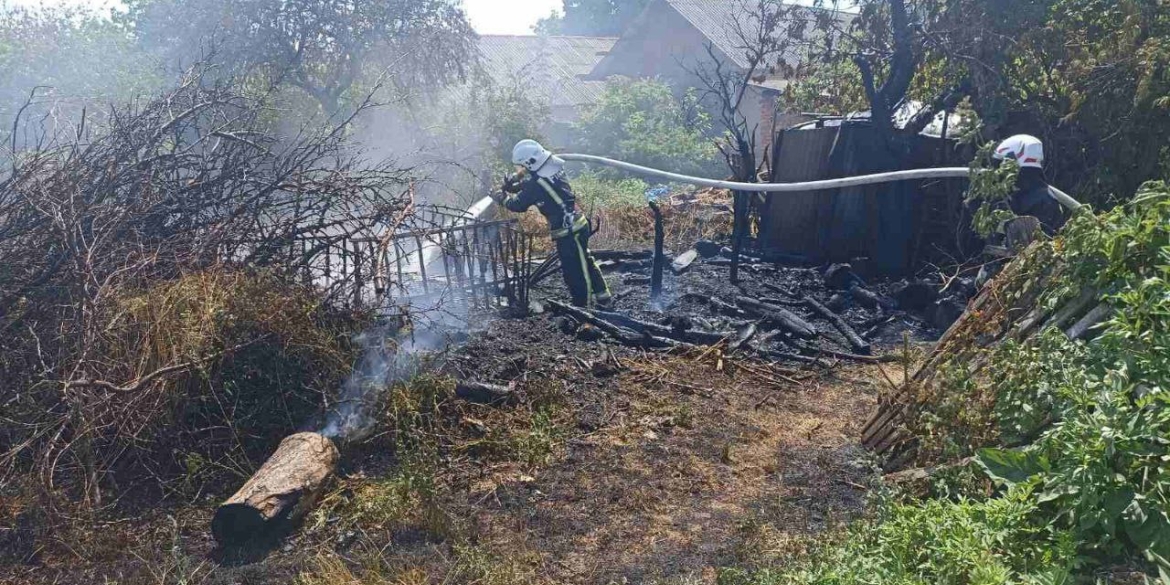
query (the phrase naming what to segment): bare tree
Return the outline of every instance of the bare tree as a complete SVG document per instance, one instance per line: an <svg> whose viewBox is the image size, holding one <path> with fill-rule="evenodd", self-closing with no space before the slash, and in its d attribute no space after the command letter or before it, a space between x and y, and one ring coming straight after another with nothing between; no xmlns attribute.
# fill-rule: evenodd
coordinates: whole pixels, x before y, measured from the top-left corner
<svg viewBox="0 0 1170 585"><path fill-rule="evenodd" d="M717 144L734 178L742 182L756 182L758 173L756 163L758 146L757 137L761 129L751 125L742 108L753 83L762 82L772 75L790 72L795 69L793 54L804 43L811 16L810 9L774 0L743 0L742 10L730 24L729 33L742 61L740 65L709 41L706 46L706 59L692 66L689 73L699 80L704 100L713 110L726 135ZM734 202L735 227L733 237L734 257L739 258L749 202L747 193L736 192ZM731 280L738 280L738 262L733 262Z"/></svg>
<svg viewBox="0 0 1170 585"><path fill-rule="evenodd" d="M689 72L699 81L705 102L712 108L720 124L727 133L719 148L734 176L741 181L752 182L756 181L757 139L760 128L750 126L743 110L744 101L751 89L752 84L765 81L768 77L780 74L790 74L798 68L794 56L806 43L806 35L814 16L810 9L775 0L743 0L742 10L729 25L729 34L743 65L725 55L711 41L705 45L706 59L689 67Z"/></svg>

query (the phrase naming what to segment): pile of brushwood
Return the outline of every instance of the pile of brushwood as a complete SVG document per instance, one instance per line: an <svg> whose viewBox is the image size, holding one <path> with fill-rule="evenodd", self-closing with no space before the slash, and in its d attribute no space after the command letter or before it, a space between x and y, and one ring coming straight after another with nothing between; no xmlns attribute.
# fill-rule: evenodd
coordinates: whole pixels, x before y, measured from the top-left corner
<svg viewBox="0 0 1170 585"><path fill-rule="evenodd" d="M51 519L27 515L52 514L83 503L95 509L123 499L134 488L190 497L223 473L248 468L286 434L329 405L355 358L349 333L364 326L364 313L336 301L352 296L344 290L322 290L310 284L310 269L351 236L380 232L407 208L407 172L385 164L368 162L345 143L349 119L281 139L275 135L267 98L260 92L247 96L195 72L171 92L124 107L111 107L100 126L83 118L66 128L62 117L16 121L0 162L0 501L0 527L51 525ZM1 530L0 557L40 549L18 530Z"/></svg>
<svg viewBox="0 0 1170 585"><path fill-rule="evenodd" d="M724 574L723 583L1068 583L1095 577L1170 580L1170 277L1170 184L1147 183L1130 204L1100 215L1083 208L1055 241L1035 242L972 302L968 314L951 329L916 376L882 407L896 406L902 417L899 446L888 450L887 465L904 469L889 476L908 489L897 490L876 507L875 514L811 554L802 566Z"/></svg>

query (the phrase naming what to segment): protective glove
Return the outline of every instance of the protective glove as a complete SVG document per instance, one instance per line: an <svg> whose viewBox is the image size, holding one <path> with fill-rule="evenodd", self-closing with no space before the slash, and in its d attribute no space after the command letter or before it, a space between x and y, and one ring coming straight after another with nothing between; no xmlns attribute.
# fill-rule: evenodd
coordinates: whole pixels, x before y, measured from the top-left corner
<svg viewBox="0 0 1170 585"><path fill-rule="evenodd" d="M509 194L517 194L521 192L523 188L523 178L519 175L513 174L511 175L505 175L502 191Z"/></svg>

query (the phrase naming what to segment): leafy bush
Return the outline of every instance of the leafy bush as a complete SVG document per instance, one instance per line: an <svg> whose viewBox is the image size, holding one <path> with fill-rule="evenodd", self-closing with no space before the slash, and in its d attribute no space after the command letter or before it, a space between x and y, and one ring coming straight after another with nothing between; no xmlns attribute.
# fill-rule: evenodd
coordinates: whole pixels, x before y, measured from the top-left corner
<svg viewBox="0 0 1170 585"><path fill-rule="evenodd" d="M784 571L766 570L758 572L726 571L720 576L719 585L784 585L795 584L838 585L885 584L928 585L996 585L1006 583L1066 583L1077 562L1075 547L1069 534L1033 522L1036 505L1024 490L1008 496L983 502L961 501L929 501L920 505L892 503L884 504L873 519L856 523L837 541L826 544L801 566Z"/></svg>
<svg viewBox="0 0 1170 585"><path fill-rule="evenodd" d="M670 86L658 80L642 80L614 79L609 82L606 90L596 103L585 110L576 126L577 141L583 150L637 164L665 169L684 174L707 175L721 171L716 148L707 135L711 128L710 116L700 109L698 97L692 89L679 98L675 96Z"/></svg>
<svg viewBox="0 0 1170 585"><path fill-rule="evenodd" d="M588 212L598 208L612 208L628 206L642 208L646 206L645 190L649 187L647 183L639 179L634 178L614 179L595 172L585 172L571 179L574 193L578 201L578 208Z"/></svg>
<svg viewBox="0 0 1170 585"><path fill-rule="evenodd" d="M933 451L955 457L978 452L978 463L1002 486L1034 492L1039 517L1069 531L1082 551L1105 563L1141 556L1165 573L1170 570L1170 420L1170 363L1166 348L1170 346L1170 261L1170 190L1165 183L1149 183L1139 193L1132 204L1101 215L1079 213L1055 243L1040 246L1019 262L1026 264L1037 259L1064 270L1039 301L1053 308L1065 305L1085 288L1100 291L1115 312L1091 342L1070 340L1059 329L1050 329L1027 341L1009 341L989 352L983 372L961 368L942 385L941 395L930 400L917 428L932 430L926 442L946 442L949 446ZM966 413L943 405L966 401Z"/></svg>

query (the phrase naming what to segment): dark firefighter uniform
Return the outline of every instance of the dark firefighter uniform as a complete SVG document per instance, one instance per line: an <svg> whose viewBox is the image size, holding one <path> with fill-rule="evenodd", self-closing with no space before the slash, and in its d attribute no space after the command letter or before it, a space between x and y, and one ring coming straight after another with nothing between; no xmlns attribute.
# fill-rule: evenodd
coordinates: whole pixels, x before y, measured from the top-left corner
<svg viewBox="0 0 1170 585"><path fill-rule="evenodd" d="M1016 215L1036 217L1041 223L1043 229L1047 235L1052 236L1061 229L1067 220L1066 209L1052 195L1040 169L1030 168L1022 168L1018 177L1015 190L1008 201L1011 209Z"/></svg>
<svg viewBox="0 0 1170 585"><path fill-rule="evenodd" d="M504 192L509 193L501 203L511 212L522 213L535 205L549 223L551 237L555 243L560 258L563 277L570 292L573 304L580 307L589 307L595 304L606 305L613 299L603 276L589 252L590 225L588 219L576 211L576 200L571 187L561 172L550 179L530 173L525 179L505 182Z"/></svg>

